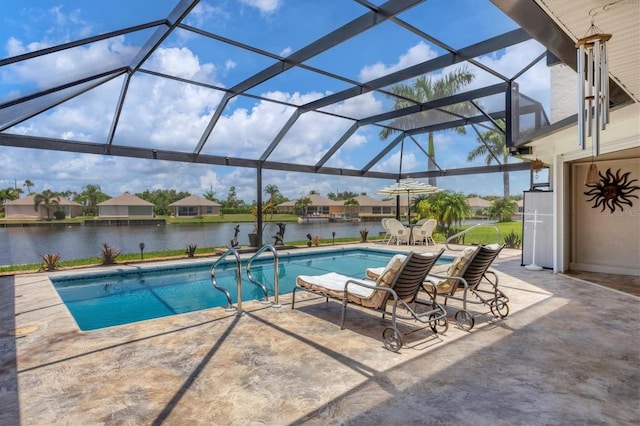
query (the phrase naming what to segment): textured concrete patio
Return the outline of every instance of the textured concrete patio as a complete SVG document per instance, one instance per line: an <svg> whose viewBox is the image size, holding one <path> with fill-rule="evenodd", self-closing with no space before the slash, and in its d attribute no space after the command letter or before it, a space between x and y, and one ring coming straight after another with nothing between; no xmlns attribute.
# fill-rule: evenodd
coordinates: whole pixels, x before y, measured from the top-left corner
<svg viewBox="0 0 640 426"><path fill-rule="evenodd" d="M99 424L272 424L444 424L467 425L568 424L640 424L640 298L548 271L529 271L520 266L520 252L504 251L494 265L500 276L501 289L510 297L511 314L503 321L480 315L472 332L460 331L452 320L448 331L440 336L423 329L405 337L405 345L397 355L384 349L380 338L385 325L380 316L350 309L345 330L339 330L340 304L306 295L307 300L291 309L288 296L280 299L286 304L280 309L245 302L246 315L238 316L218 308L90 332L80 332L44 273L0 278L0 365L0 425ZM403 324L403 331L415 329L414 323Z"/></svg>

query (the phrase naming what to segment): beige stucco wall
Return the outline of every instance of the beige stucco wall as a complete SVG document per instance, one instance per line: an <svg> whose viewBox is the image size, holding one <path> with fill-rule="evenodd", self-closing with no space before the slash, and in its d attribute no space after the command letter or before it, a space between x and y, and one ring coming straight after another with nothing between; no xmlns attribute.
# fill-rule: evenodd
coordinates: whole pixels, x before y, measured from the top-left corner
<svg viewBox="0 0 640 426"><path fill-rule="evenodd" d="M35 220L42 219L46 217L46 211L41 205L37 213L32 205L5 205L6 213L6 220Z"/></svg>
<svg viewBox="0 0 640 426"><path fill-rule="evenodd" d="M119 217L124 218L128 217L128 206L99 206L99 217L108 217L117 218Z"/></svg>
<svg viewBox="0 0 640 426"><path fill-rule="evenodd" d="M583 193L591 189L584 185L584 180L590 163L572 164L572 191L574 195L571 209L573 213L570 269L640 276L640 198L628 198L634 204L630 206L623 204L623 210L617 207L613 213L606 206L603 212L601 206L594 208L594 201L588 201L591 197ZM623 160L601 161L595 163L602 174L609 168L614 175L620 170L620 175L630 172L627 181L638 179L630 185L640 186L640 158L632 158ZM640 197L640 188L632 193Z"/></svg>

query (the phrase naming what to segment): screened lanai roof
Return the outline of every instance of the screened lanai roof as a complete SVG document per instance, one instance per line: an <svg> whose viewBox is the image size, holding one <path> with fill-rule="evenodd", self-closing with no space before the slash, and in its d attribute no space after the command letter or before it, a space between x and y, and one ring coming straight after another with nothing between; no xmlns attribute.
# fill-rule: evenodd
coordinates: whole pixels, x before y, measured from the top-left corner
<svg viewBox="0 0 640 426"><path fill-rule="evenodd" d="M500 153L489 150L492 166L486 157L467 162L465 157L475 143L485 144L489 129L504 135L512 153L517 153L519 144L548 124L549 80L541 77L546 70L547 48L532 38L531 33L571 66L571 31L576 32L588 19L587 9L613 9L594 0L582 0L576 9L568 10L562 2L522 0L421 0L241 1L229 3L210 0L115 0L93 4L91 20L78 31L46 40L30 40L27 30L20 41L8 36L31 11L30 6L47 2L16 1L23 7L3 11L3 28L7 35L0 68L0 145L16 147L284 171L385 178L442 176L528 169L528 165L513 157L506 165ZM434 83L462 69L473 77L452 92L435 92L424 96L408 90L421 76ZM449 150L440 150L435 159L428 159L428 134L447 132ZM631 77L622 77L612 88L613 104L627 102L636 86L623 84ZM60 16L54 13L39 22L54 33ZM68 19L74 19L74 0L68 0ZM636 57L619 49L611 52L621 58ZM458 136L460 130L473 137L464 139ZM631 15L625 12L612 25Z"/></svg>
<svg viewBox="0 0 640 426"><path fill-rule="evenodd" d="M472 2L459 2L462 12L443 0L407 0L375 1L353 0L274 2L279 12L268 17L268 10L250 9L248 0L231 16L221 2L189 0L101 2L106 19L62 43L14 46L0 61L3 88L11 81L11 91L3 90L0 99L0 145L195 163L329 174L386 178L438 176L529 168L516 158L503 165L502 153L494 153L492 167L483 158L471 163L465 160L467 148L458 148L458 155L439 155L428 166L428 134L449 129L455 153L456 131L463 130L479 140L490 129L505 134L507 145L515 146L522 137L547 123L548 89L532 78L546 63L546 49L495 6L475 15ZM412 86L418 77L426 76L433 82L461 69L473 75L469 82L451 93L433 93L426 97L397 89L399 85ZM62 111L82 110L82 119L53 123ZM254 14L263 14L264 34L246 26L255 25ZM448 21L447 32L431 24L435 21Z"/></svg>

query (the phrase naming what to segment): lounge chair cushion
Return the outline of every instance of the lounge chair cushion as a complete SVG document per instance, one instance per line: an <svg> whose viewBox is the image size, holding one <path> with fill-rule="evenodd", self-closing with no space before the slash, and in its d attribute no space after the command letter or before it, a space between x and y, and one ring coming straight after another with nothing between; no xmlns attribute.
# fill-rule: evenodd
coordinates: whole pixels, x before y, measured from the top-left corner
<svg viewBox="0 0 640 426"><path fill-rule="evenodd" d="M375 281L375 286L386 287L390 287L393 282L396 275L400 270L406 259L407 255L395 254L389 261L379 276ZM366 307L377 308L381 306L384 298L389 294L382 291L376 291L370 296L372 297L358 299L349 295L349 300Z"/></svg>
<svg viewBox="0 0 640 426"><path fill-rule="evenodd" d="M350 280L376 286L389 287L406 259L406 255L395 255L388 263L376 281L362 280L357 280L345 275L334 273L330 273L314 276L299 276L295 279L298 285L323 294L333 298L342 299L344 295L345 283ZM360 286L355 283L350 283L347 288L347 297L349 301L366 307L377 308L381 305L383 300L387 293Z"/></svg>
<svg viewBox="0 0 640 426"><path fill-rule="evenodd" d="M321 275L308 276L302 275L297 277L296 281L299 286L307 288L325 294L330 297L342 299L344 295L345 283L349 280L359 281L372 286L373 282L361 280L355 280L348 276L332 272ZM369 288L363 287L356 284L350 284L347 289L350 295L352 294L357 297L362 298L366 298L370 297L374 290Z"/></svg>
<svg viewBox="0 0 640 426"><path fill-rule="evenodd" d="M376 281L389 270L391 266L396 264L398 260L402 263L406 260L406 255L396 254L389 261L386 266L382 267L370 268L365 269L365 278Z"/></svg>
<svg viewBox="0 0 640 426"><path fill-rule="evenodd" d="M447 270L445 275L452 277L460 277L460 276L466 265L476 252L477 247L466 247L458 257L456 257ZM450 293L453 291L458 289L457 286L461 281L450 279L435 281L438 293Z"/></svg>

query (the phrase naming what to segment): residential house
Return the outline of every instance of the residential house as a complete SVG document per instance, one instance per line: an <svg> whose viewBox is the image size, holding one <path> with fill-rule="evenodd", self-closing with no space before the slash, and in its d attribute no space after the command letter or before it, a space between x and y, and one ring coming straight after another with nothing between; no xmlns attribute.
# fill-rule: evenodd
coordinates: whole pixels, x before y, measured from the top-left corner
<svg viewBox="0 0 640 426"><path fill-rule="evenodd" d="M174 217L192 217L215 216L220 216L220 209L221 205L217 202L211 201L203 197L195 195L191 195L168 205L170 206Z"/></svg>
<svg viewBox="0 0 640 426"><path fill-rule="evenodd" d="M4 203L5 209L5 220L42 220L47 218L47 212L42 203L39 204L37 212L35 208L35 193L26 197L10 201ZM82 205L63 197L55 200L58 204L51 210L50 217L53 218L53 211L60 210L65 213L65 217L70 218L82 215Z"/></svg>
<svg viewBox="0 0 640 426"><path fill-rule="evenodd" d="M308 198L311 200L311 204L306 207L306 216L312 218L320 218L341 217L344 213L344 201L337 201L315 194L309 194L301 198ZM279 213L293 213L294 211L297 200L291 200L280 204L276 207Z"/></svg>
<svg viewBox="0 0 640 426"><path fill-rule="evenodd" d="M383 200L376 199L366 195L361 195L354 198L359 203L359 217L364 220L370 220L376 218L395 217L396 213L396 203L395 196L393 199ZM407 197L401 197L400 204L400 209L401 215L406 215L407 213L408 204Z"/></svg>
<svg viewBox="0 0 640 426"><path fill-rule="evenodd" d="M154 204L128 193L125 193L120 196L112 198L103 202L97 204L99 210L98 215L100 219L111 218L150 218L154 217Z"/></svg>
<svg viewBox="0 0 640 426"><path fill-rule="evenodd" d="M486 215L486 210L493 204L489 201L478 197L469 197L466 201L470 208L473 216L482 216Z"/></svg>

